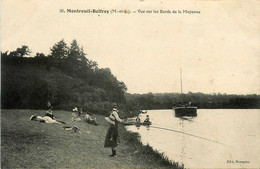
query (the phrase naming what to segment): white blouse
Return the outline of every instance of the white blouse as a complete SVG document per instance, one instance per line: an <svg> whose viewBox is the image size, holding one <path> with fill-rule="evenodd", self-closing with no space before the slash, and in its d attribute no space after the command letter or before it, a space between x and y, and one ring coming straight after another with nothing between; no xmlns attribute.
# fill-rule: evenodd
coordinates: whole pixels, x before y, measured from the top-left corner
<svg viewBox="0 0 260 169"><path fill-rule="evenodd" d="M119 123L123 122L122 118L121 120L117 112L116 111L112 111L109 118L112 120L116 120L115 119L119 122L121 122Z"/></svg>

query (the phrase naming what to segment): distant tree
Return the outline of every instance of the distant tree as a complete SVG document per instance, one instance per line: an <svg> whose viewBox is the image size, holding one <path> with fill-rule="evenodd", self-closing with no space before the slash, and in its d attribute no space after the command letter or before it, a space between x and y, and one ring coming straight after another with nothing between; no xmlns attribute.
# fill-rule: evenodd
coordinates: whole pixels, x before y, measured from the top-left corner
<svg viewBox="0 0 260 169"><path fill-rule="evenodd" d="M45 57L46 56L42 53L38 53L38 51L35 56L35 57L39 57L37 58L41 57Z"/></svg>
<svg viewBox="0 0 260 169"><path fill-rule="evenodd" d="M73 40L70 46L69 50L68 57L73 60L81 60L81 56L84 56L85 55L84 51L80 51L80 49L78 45L76 40Z"/></svg>
<svg viewBox="0 0 260 169"><path fill-rule="evenodd" d="M88 59L86 57L86 53L84 51L83 47L79 47L79 46L76 40L74 39L70 45L69 50L68 57L73 60L76 60L81 61L85 63L89 62L88 61Z"/></svg>
<svg viewBox="0 0 260 169"><path fill-rule="evenodd" d="M25 45L24 45L20 48L18 48L16 49L17 57L22 57L26 55L28 55L32 52L29 50L29 47Z"/></svg>
<svg viewBox="0 0 260 169"><path fill-rule="evenodd" d="M87 58L86 57L86 53L84 51L83 47L80 48L80 53L79 57L81 61L88 63L89 62Z"/></svg>
<svg viewBox="0 0 260 169"><path fill-rule="evenodd" d="M1 54L4 58L4 56L15 57L22 57L26 55L28 55L32 52L29 50L29 47L25 45L21 45L23 46L21 48L17 48L16 51L11 51L8 55L8 51L7 51L4 53L1 52Z"/></svg>
<svg viewBox="0 0 260 169"><path fill-rule="evenodd" d="M90 68L95 71L96 70L98 70L98 66L97 62L90 60L89 63Z"/></svg>
<svg viewBox="0 0 260 169"><path fill-rule="evenodd" d="M127 90L127 88L124 82L120 81L122 82L118 82L119 87L125 94Z"/></svg>
<svg viewBox="0 0 260 169"><path fill-rule="evenodd" d="M11 51L8 56L11 57L17 57L17 52L15 51Z"/></svg>
<svg viewBox="0 0 260 169"><path fill-rule="evenodd" d="M69 57L68 56L68 49L67 45L64 41L63 39L57 43L50 49L51 51L51 56L55 58L61 59Z"/></svg>
<svg viewBox="0 0 260 169"><path fill-rule="evenodd" d="M4 57L8 56L8 51L4 52L4 54L1 50L1 57Z"/></svg>

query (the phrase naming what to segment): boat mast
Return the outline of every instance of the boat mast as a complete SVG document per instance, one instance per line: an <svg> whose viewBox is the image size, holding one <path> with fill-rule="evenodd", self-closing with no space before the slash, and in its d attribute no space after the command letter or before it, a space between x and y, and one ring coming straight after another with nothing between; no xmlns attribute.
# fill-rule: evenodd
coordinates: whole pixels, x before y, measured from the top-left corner
<svg viewBox="0 0 260 169"><path fill-rule="evenodd" d="M181 89L181 95L182 93L182 71L180 67L180 77Z"/></svg>
<svg viewBox="0 0 260 169"><path fill-rule="evenodd" d="M181 88L181 92L180 97L181 105L183 105L182 91L182 69L180 67L180 78Z"/></svg>

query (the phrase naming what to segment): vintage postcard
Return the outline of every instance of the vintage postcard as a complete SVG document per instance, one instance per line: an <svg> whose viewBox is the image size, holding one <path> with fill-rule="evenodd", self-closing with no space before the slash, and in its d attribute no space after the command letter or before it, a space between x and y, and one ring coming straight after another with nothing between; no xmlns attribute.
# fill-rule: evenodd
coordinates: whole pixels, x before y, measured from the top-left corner
<svg viewBox="0 0 260 169"><path fill-rule="evenodd" d="M75 1L69 0L1 0L1 168L211 168L260 168L260 26L260 0L254 0L148 0L133 0L129 1L111 0L89 1L79 0Z"/></svg>

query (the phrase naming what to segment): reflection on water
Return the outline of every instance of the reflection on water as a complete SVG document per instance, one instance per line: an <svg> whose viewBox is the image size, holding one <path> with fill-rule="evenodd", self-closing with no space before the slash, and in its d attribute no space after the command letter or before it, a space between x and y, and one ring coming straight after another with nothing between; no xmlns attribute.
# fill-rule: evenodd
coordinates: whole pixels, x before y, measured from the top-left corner
<svg viewBox="0 0 260 169"><path fill-rule="evenodd" d="M151 127L143 126L138 127L134 126L128 126L127 129L134 132L138 132L141 136L141 140L143 144L148 144L160 152L162 152L172 160L183 164L187 168L260 168L260 147L258 144L260 141L260 110L235 109L198 109L198 116L194 118L175 118L173 110L151 110L146 113L149 114L152 123ZM141 122L144 120L146 115L140 115Z"/></svg>

